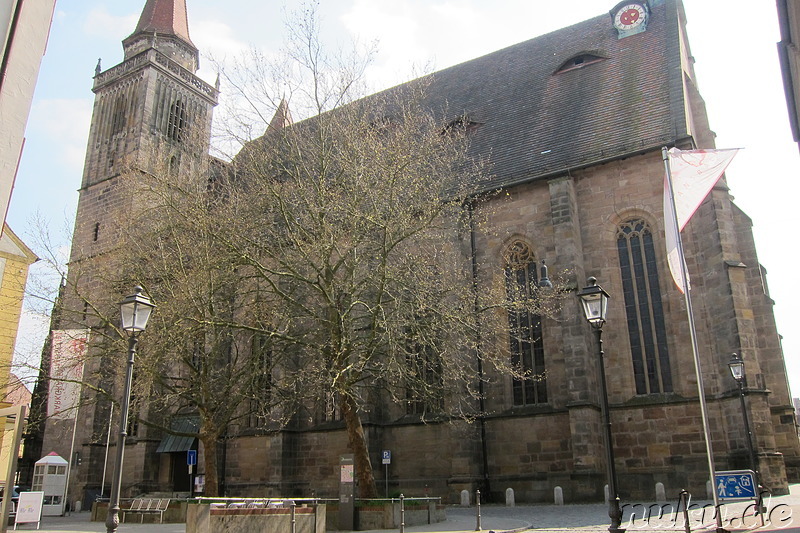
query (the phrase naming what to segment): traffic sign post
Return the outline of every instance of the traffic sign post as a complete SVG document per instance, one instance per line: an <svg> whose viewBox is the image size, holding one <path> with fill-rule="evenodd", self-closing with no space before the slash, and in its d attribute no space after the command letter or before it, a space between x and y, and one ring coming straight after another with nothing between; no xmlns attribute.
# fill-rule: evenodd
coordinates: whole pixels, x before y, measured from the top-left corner
<svg viewBox="0 0 800 533"><path fill-rule="evenodd" d="M739 500L758 499L758 488L755 482L755 473L751 470L736 470L734 471L717 471L715 474L715 488L719 500L729 500L727 501Z"/></svg>
<svg viewBox="0 0 800 533"><path fill-rule="evenodd" d="M190 498L193 498L194 494L194 490L193 469L197 462L197 450L187 450L187 461L189 478L190 492Z"/></svg>
<svg viewBox="0 0 800 533"><path fill-rule="evenodd" d="M382 455L382 463L385 467L385 497L389 499L388 476L388 467L391 463L391 450L383 450Z"/></svg>

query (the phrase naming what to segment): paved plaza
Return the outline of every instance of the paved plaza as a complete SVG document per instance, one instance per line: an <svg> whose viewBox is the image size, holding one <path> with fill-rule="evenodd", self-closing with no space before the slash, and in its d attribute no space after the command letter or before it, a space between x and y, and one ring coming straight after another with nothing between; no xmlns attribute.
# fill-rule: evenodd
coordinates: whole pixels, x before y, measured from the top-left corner
<svg viewBox="0 0 800 533"><path fill-rule="evenodd" d="M602 504L574 504L561 506L549 505L520 505L513 507L493 505L482 505L480 516L480 531L499 533L530 530L544 533L587 532L596 533L608 531L607 507ZM773 498L767 502L767 524L760 528L760 521L752 516L751 502L741 502L724 505L723 524L729 531L785 531L791 533L800 533L800 484L791 485L791 494ZM665 510L661 518L656 511L651 511L649 519L642 518L647 505L632 506L629 502L622 502L627 503L623 525L630 532L640 531L646 533L670 531L686 532L682 513L677 518L671 505L650 508ZM407 533L473 532L477 530L478 519L475 507L450 506L447 510L447 521L440 524L406 527ZM43 517L40 529L41 533L101 533L105 531L104 523L90 522L88 511L63 517ZM706 506L712 507L709 501L692 502L690 514L691 532L714 531L715 520ZM140 524L134 523L119 524L119 533L186 533L185 524ZM18 527L17 531L35 531L35 525L25 524ZM393 530L379 530L366 533L385 533Z"/></svg>

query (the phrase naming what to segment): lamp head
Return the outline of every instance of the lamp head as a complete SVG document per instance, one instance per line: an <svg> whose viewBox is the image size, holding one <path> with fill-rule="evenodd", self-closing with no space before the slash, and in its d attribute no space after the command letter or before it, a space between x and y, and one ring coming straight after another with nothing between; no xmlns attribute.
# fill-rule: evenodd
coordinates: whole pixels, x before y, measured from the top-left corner
<svg viewBox="0 0 800 533"><path fill-rule="evenodd" d="M744 363L741 357L738 353L733 353L730 360L728 364L732 376L740 385L743 381L745 376L744 373Z"/></svg>
<svg viewBox="0 0 800 533"><path fill-rule="evenodd" d="M152 302L150 298L142 294L143 288L137 285L134 290L134 294L128 296L120 303L121 321L121 326L123 330L132 333L137 333L145 330L149 318L152 311L156 306Z"/></svg>
<svg viewBox="0 0 800 533"><path fill-rule="evenodd" d="M538 285L540 288L553 289L553 283L549 280L548 275L548 270L544 259L541 261L540 274Z"/></svg>
<svg viewBox="0 0 800 533"><path fill-rule="evenodd" d="M608 293L599 286L595 277L589 277L587 281L587 286L580 290L577 294L582 304L585 317L590 324L595 327L600 327L605 323L609 297Z"/></svg>

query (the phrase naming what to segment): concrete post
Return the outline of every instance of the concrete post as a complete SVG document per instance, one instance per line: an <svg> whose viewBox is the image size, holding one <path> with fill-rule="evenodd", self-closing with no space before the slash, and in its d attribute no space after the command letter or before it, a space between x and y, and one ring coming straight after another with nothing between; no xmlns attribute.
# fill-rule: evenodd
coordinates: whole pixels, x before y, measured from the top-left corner
<svg viewBox="0 0 800 533"><path fill-rule="evenodd" d="M509 507L514 507L515 505L515 496L513 488L507 488L505 494L505 498L506 506Z"/></svg>
<svg viewBox="0 0 800 533"><path fill-rule="evenodd" d="M554 501L555 505L562 506L564 505L563 488L557 485L554 489Z"/></svg>
<svg viewBox="0 0 800 533"><path fill-rule="evenodd" d="M656 503L663 504L667 502L666 495L664 484L658 481L655 486L655 491Z"/></svg>

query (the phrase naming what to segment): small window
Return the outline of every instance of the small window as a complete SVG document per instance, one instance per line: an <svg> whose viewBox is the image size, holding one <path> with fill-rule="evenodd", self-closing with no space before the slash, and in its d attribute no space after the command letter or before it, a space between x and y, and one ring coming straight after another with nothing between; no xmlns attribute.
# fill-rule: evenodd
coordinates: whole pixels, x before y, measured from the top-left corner
<svg viewBox="0 0 800 533"><path fill-rule="evenodd" d="M93 237L93 241L96 242L98 241L100 228L100 223L98 222L94 224Z"/></svg>
<svg viewBox="0 0 800 533"><path fill-rule="evenodd" d="M599 56L591 53L581 53L581 54L574 56L565 62L557 69L556 73L560 73L584 67L604 60L605 58Z"/></svg>

